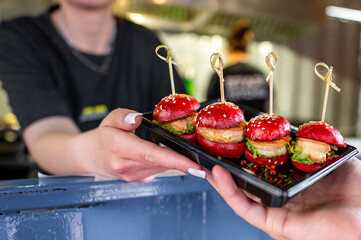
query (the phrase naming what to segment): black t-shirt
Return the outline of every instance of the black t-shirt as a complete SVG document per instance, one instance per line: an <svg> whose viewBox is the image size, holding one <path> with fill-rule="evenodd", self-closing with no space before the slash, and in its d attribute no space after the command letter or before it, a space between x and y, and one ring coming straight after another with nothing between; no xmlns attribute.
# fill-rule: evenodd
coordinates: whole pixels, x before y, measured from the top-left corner
<svg viewBox="0 0 361 240"><path fill-rule="evenodd" d="M242 104L256 109L260 111L265 111L266 103L269 97L269 88L264 76L262 72L256 68L248 64L244 63L237 63L237 64L224 68L223 72L224 80L224 87L225 97L227 100L236 104ZM207 97L209 99L214 99L220 97L220 87L219 78L215 73L211 78L208 90Z"/></svg>
<svg viewBox="0 0 361 240"><path fill-rule="evenodd" d="M152 111L156 103L171 92L169 73L167 64L156 56L155 49L161 43L151 31L141 26L120 18L117 19L117 30L114 45L114 50L109 70L105 75L92 70L74 56L71 49L55 28L50 19L50 11L36 17L24 17L8 22L3 22L0 26L0 79L8 93L10 104L23 130L31 123L45 117L56 116L66 116L72 118L83 132L98 126L107 113L116 108L127 108L142 112ZM89 60L95 63L102 63L107 57L81 53ZM185 92L184 85L174 70L176 88L179 93ZM149 139L149 132L144 128L136 131L139 136Z"/></svg>

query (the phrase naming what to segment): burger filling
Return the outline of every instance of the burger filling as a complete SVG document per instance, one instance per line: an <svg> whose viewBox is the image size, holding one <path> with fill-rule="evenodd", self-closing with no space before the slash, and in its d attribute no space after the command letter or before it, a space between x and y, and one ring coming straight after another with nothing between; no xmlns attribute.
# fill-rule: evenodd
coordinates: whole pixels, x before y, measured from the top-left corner
<svg viewBox="0 0 361 240"><path fill-rule="evenodd" d="M253 152L253 157L256 158L256 157L271 158L281 156L287 153L287 147L292 139L290 135L288 135L280 139L268 141L264 141L254 140L249 138L246 144L248 149Z"/></svg>
<svg viewBox="0 0 361 240"><path fill-rule="evenodd" d="M221 143L225 143L234 144L239 143L243 141L245 137L244 131L246 126L246 122L245 121L241 123L241 124L231 128L223 129L218 129L202 127L198 127L197 129L197 133L198 133L208 140L215 142Z"/></svg>
<svg viewBox="0 0 361 240"><path fill-rule="evenodd" d="M307 164L321 164L325 163L327 158L331 157L335 157L336 155L334 151L337 151L337 147L326 143L306 138L298 137L296 142L294 146L292 146L289 150L292 155L292 160L300 163Z"/></svg>
<svg viewBox="0 0 361 240"><path fill-rule="evenodd" d="M177 135L194 133L196 129L195 124L196 126L196 120L198 113L193 113L185 117L166 122L161 122L154 120L152 122L172 133Z"/></svg>

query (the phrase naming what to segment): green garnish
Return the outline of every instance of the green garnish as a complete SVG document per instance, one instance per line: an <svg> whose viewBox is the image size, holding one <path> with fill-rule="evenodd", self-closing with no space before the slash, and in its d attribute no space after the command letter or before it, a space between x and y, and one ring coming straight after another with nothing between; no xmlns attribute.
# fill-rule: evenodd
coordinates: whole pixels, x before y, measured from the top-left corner
<svg viewBox="0 0 361 240"><path fill-rule="evenodd" d="M337 152L335 151L338 151L338 147L334 145L330 145L330 147L333 151Z"/></svg>
<svg viewBox="0 0 361 240"><path fill-rule="evenodd" d="M165 125L164 123L154 120L152 120L153 123L172 133L177 135L186 134L187 134L195 132L196 128L192 123L191 121L188 121L187 125L187 129L186 129L182 132L180 132L173 128L173 127L169 125Z"/></svg>
<svg viewBox="0 0 361 240"><path fill-rule="evenodd" d="M289 153L294 155L291 156L292 161L298 162L304 164L314 164L314 161L308 158L308 157L306 153L302 153L302 147L300 146L294 147L296 146L292 146L288 148Z"/></svg>
<svg viewBox="0 0 361 240"><path fill-rule="evenodd" d="M253 158L261 157L262 158L274 158L284 155L282 154L283 155L271 156L267 156L263 155L259 152L257 147L250 142L248 140L246 143L247 148L252 152L253 152Z"/></svg>

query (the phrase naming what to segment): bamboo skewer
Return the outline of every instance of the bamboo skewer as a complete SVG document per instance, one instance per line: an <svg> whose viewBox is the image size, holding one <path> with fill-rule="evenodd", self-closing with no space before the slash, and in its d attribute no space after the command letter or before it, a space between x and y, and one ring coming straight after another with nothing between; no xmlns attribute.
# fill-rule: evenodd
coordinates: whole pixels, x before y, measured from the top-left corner
<svg viewBox="0 0 361 240"><path fill-rule="evenodd" d="M329 88L330 86L336 90L338 92L342 91L341 90L340 88L335 85L332 81L333 77L333 67L328 67L325 63L321 62L320 62L315 65L314 70L317 76L325 82L326 84L324 99L323 106L321 121L324 122L325 122L325 118L327 105L328 99ZM318 71L316 67L321 66L327 69L327 71L326 76L321 75Z"/></svg>
<svg viewBox="0 0 361 240"><path fill-rule="evenodd" d="M270 72L265 80L269 82L269 113L272 118L273 112L273 78L276 65L277 61L277 55L273 52L269 52L265 59L267 65L270 70Z"/></svg>
<svg viewBox="0 0 361 240"><path fill-rule="evenodd" d="M176 94L175 89L174 79L173 72L172 64L174 65L181 66L181 65L172 60L172 53L171 49L164 45L159 45L155 50L155 52L159 58L163 60L168 63L169 71L170 75L170 79L172 95L174 95ZM158 52L160 48L165 48L167 51L167 56L165 57L161 56Z"/></svg>
<svg viewBox="0 0 361 240"><path fill-rule="evenodd" d="M220 54L219 53L215 53L211 55L210 60L211 65L213 70L216 72L219 77L220 81L220 86L221 98L221 102L224 103L225 101L224 90L224 86L223 69L223 61ZM219 63L219 68L216 67L216 63L218 59Z"/></svg>

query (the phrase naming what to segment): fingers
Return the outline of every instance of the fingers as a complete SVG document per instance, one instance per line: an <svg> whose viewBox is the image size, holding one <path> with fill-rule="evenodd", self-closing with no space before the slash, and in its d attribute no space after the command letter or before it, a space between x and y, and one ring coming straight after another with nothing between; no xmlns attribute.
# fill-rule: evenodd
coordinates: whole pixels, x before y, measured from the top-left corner
<svg viewBox="0 0 361 240"><path fill-rule="evenodd" d="M174 169L182 171L187 172L189 168L202 169L199 165L184 156L173 151L167 148L161 147L153 143L135 137L128 140L130 141L123 141L122 148L121 150L127 152L128 158L136 159L151 165L170 169ZM134 146L138 146L135 149ZM128 150L131 149L131 151Z"/></svg>
<svg viewBox="0 0 361 240"><path fill-rule="evenodd" d="M103 127L112 127L128 131L132 131L136 129L140 124L142 120L140 115L142 113L138 113L132 110L118 108L109 113L105 119L101 122L100 126Z"/></svg>
<svg viewBox="0 0 361 240"><path fill-rule="evenodd" d="M214 187L215 184L216 189L225 200L230 207L235 211L235 213L244 219L251 224L259 228L264 229L266 220L266 212L264 206L248 198L242 190L238 188L233 179L232 175L226 170L217 164L212 171L213 176L209 176L210 182Z"/></svg>
<svg viewBox="0 0 361 240"><path fill-rule="evenodd" d="M110 154L108 158L113 169L117 169L117 162L121 163L125 159L130 159L136 162L147 164L154 167L159 167L163 168L181 170L179 171L187 172L189 168L202 169L200 166L186 157L167 148L161 147L151 142L142 139L126 131L110 127L101 129L100 140L102 150L107 148L106 152Z"/></svg>

